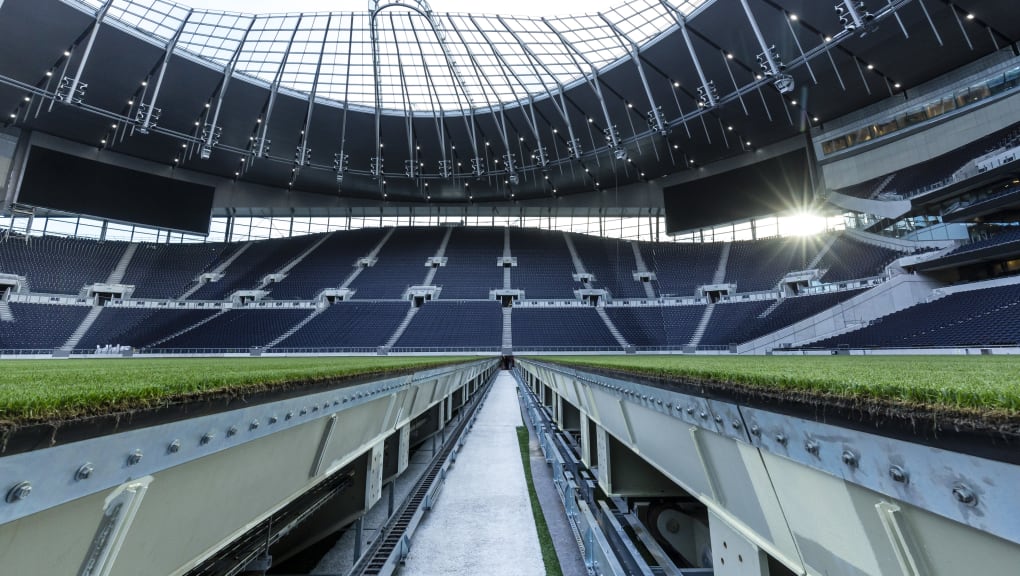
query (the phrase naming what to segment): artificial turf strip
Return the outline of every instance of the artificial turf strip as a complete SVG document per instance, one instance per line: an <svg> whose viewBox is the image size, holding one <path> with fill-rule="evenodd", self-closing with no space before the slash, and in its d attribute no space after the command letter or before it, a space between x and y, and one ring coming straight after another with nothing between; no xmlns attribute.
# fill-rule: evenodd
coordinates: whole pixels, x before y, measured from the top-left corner
<svg viewBox="0 0 1020 576"><path fill-rule="evenodd" d="M298 386L357 376L383 375L387 372L421 369L470 360L464 357L318 357L314 358L207 358L64 360L24 360L4 362L0 374L0 424L69 419L121 411L153 408L227 392L237 395L267 391L279 387Z"/></svg>
<svg viewBox="0 0 1020 576"><path fill-rule="evenodd" d="M536 528L544 565L547 576L562 576L562 571L549 529L534 485L530 460L529 431L525 425L516 427L522 462Z"/></svg>
<svg viewBox="0 0 1020 576"><path fill-rule="evenodd" d="M873 400L939 410L953 409L965 412L1012 417L1020 416L1020 357L1007 355L995 356L662 356L564 356L534 358L536 360L580 367L602 368L667 379L693 379L734 385L753 390L802 393L846 400Z"/></svg>

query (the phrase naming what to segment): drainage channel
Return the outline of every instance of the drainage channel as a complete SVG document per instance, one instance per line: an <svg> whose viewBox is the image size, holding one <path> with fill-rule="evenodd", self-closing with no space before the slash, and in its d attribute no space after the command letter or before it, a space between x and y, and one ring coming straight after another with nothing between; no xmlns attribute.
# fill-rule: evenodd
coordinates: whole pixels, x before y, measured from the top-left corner
<svg viewBox="0 0 1020 576"><path fill-rule="evenodd" d="M386 576L393 573L398 565L407 555L410 548L410 536L421 520L425 511L431 508L445 480L446 472L463 442L464 433L475 421L478 409L492 388L493 376L486 384L483 391L471 400L471 405L462 410L460 419L443 448L437 453L409 495L382 529L382 535L375 540L353 567L347 576Z"/></svg>

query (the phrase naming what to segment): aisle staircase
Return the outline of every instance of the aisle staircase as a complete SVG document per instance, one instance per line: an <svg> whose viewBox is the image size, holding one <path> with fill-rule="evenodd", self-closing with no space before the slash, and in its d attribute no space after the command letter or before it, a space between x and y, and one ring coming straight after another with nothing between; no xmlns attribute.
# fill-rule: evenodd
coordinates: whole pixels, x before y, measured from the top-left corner
<svg viewBox="0 0 1020 576"><path fill-rule="evenodd" d="M208 317L194 324L163 338L149 345L145 346L145 348L158 348L159 345L171 340L176 337L191 331L220 316L228 312L231 309L224 309L219 312Z"/></svg>
<svg viewBox="0 0 1020 576"><path fill-rule="evenodd" d="M505 353L508 352L512 349L512 307L504 307L502 310L502 316L503 320L502 327L502 348Z"/></svg>
<svg viewBox="0 0 1020 576"><path fill-rule="evenodd" d="M635 259L637 270L640 273L645 273L649 271L641 253L639 243L631 241L629 243L632 249ZM645 292L646 298L655 300L656 296L651 282L642 282L643 288Z"/></svg>
<svg viewBox="0 0 1020 576"><path fill-rule="evenodd" d="M93 306L81 323L60 348L61 351L69 352L73 351L103 310L103 306Z"/></svg>
<svg viewBox="0 0 1020 576"><path fill-rule="evenodd" d="M715 272L713 277L712 284L720 284L725 281L729 257L732 244L731 242L725 242L720 253L720 258Z"/></svg>
<svg viewBox="0 0 1020 576"><path fill-rule="evenodd" d="M229 257L218 265L215 269L208 273L218 275L222 275L225 271L239 256L253 245L254 241L248 241L243 245ZM196 281L194 285L183 294L176 299L180 301L186 300L206 283L202 281Z"/></svg>
<svg viewBox="0 0 1020 576"><path fill-rule="evenodd" d="M117 284L121 283L128 267L139 245L136 243L130 243L126 249L118 263L106 280L106 284Z"/></svg>
<svg viewBox="0 0 1020 576"><path fill-rule="evenodd" d="M386 243L392 236L396 229L391 227L376 246L364 257L371 260L376 258L378 254ZM350 285L360 274L365 269L361 266L355 266L355 268L349 276L343 282L340 287L342 289L347 289Z"/></svg>
<svg viewBox="0 0 1020 576"><path fill-rule="evenodd" d="M701 319L688 344L691 347L695 347L699 346L710 322L716 304L712 303L705 307L706 309Z"/></svg>
<svg viewBox="0 0 1020 576"><path fill-rule="evenodd" d="M5 300L0 300L0 321L5 322L12 322L16 320L11 309L7 301Z"/></svg>
<svg viewBox="0 0 1020 576"><path fill-rule="evenodd" d="M326 307L322 307L314 309L310 314L278 337L267 344L262 348L268 349L277 345L295 333L302 328L317 316L326 310Z"/></svg>
<svg viewBox="0 0 1020 576"><path fill-rule="evenodd" d="M306 249L300 254L296 256L281 268L274 273L275 274L285 275L314 251L335 234L335 232L331 232L326 234ZM257 289L264 289L271 282L261 282Z"/></svg>
<svg viewBox="0 0 1020 576"><path fill-rule="evenodd" d="M411 306L406 316L396 328L393 334L383 347L387 351L392 348L404 333L416 314L419 308Z"/></svg>
<svg viewBox="0 0 1020 576"><path fill-rule="evenodd" d="M596 307L596 311L603 321L609 331L620 346L622 348L629 353L633 352L633 348L625 339L615 326L614 324L605 311L603 307Z"/></svg>

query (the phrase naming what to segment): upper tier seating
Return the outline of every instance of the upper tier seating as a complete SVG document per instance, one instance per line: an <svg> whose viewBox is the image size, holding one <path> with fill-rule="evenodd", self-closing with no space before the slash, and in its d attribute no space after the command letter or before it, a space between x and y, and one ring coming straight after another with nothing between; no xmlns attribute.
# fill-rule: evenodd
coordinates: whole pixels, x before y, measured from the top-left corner
<svg viewBox="0 0 1020 576"><path fill-rule="evenodd" d="M904 254L894 250L862 242L844 235L839 235L828 250L823 256L817 267L821 269L828 269L822 278L823 282L830 283L864 278L881 275L887 265Z"/></svg>
<svg viewBox="0 0 1020 576"><path fill-rule="evenodd" d="M959 247L948 255L957 255L976 251L995 246L1001 246L1020 242L1020 227L1012 227L1001 231L987 238L970 243Z"/></svg>
<svg viewBox="0 0 1020 576"><path fill-rule="evenodd" d="M131 308L105 307L78 344L77 349L93 349L97 346L115 345L130 346L139 349L149 346L166 337L195 324L217 313L216 309Z"/></svg>
<svg viewBox="0 0 1020 576"><path fill-rule="evenodd" d="M420 307L409 325L393 348L431 348L435 347L454 348L499 349L502 342L502 307L498 301L473 302L459 301L430 301Z"/></svg>
<svg viewBox="0 0 1020 576"><path fill-rule="evenodd" d="M577 253L587 272L594 275L593 289L605 289L615 298L645 298L645 292L639 281L634 281L633 274L637 269L632 247L626 241L579 234L572 234L572 239Z"/></svg>
<svg viewBox="0 0 1020 576"><path fill-rule="evenodd" d="M157 348L218 349L245 349L264 346L288 330L310 314L311 309L242 309L228 311L197 327L160 344Z"/></svg>
<svg viewBox="0 0 1020 576"><path fill-rule="evenodd" d="M0 322L0 349L30 349L51 350L59 348L78 327L91 310L90 306L75 306L19 303L11 302L9 306L14 317L14 322Z"/></svg>
<svg viewBox="0 0 1020 576"><path fill-rule="evenodd" d="M803 238L776 238L764 240L732 242L726 273L726 283L737 283L737 292L750 292L774 289L785 274L792 271L804 270L808 262L820 249L819 240L810 241Z"/></svg>
<svg viewBox="0 0 1020 576"><path fill-rule="evenodd" d="M376 228L336 232L291 269L281 282L271 284L269 297L276 300L311 300L322 290L328 288L337 288L354 272L358 259L368 255L384 236L387 230Z"/></svg>
<svg viewBox="0 0 1020 576"><path fill-rule="evenodd" d="M281 239L276 239L254 242L231 263L224 272L224 277L218 281L206 283L187 299L191 300L223 300L235 291L255 289L266 275L273 274L303 252L321 238L321 234Z"/></svg>
<svg viewBox="0 0 1020 576"><path fill-rule="evenodd" d="M629 344L636 347L666 347L678 349L689 343L705 310L705 305L693 305L689 306L645 307L606 307L605 311L620 333Z"/></svg>
<svg viewBox="0 0 1020 576"><path fill-rule="evenodd" d="M955 293L928 303L921 303L878 319L860 329L809 344L805 348L945 347L999 345L1020 345L1020 284Z"/></svg>
<svg viewBox="0 0 1020 576"><path fill-rule="evenodd" d="M512 288L525 291L525 299L574 299L573 290L582 288L581 284L571 279L575 272L572 259L562 232L541 230L510 228L512 256L517 258L518 266L512 269Z"/></svg>
<svg viewBox="0 0 1020 576"><path fill-rule="evenodd" d="M27 277L31 292L78 295L84 286L106 281L122 256L128 244L123 242L102 242L91 240L47 236L41 237L12 237L0 244L0 273L14 274Z"/></svg>
<svg viewBox="0 0 1020 576"><path fill-rule="evenodd" d="M196 244L164 244L140 243L131 259L121 283L136 286L132 297L139 298L172 299L180 296L194 283L200 274L211 271L223 258L228 257L238 248L239 244L214 243Z"/></svg>
<svg viewBox="0 0 1020 576"><path fill-rule="evenodd" d="M446 266L438 269L433 283L442 287L439 299L488 299L490 290L503 288L503 269L497 266L497 258L503 255L504 228L485 228L459 227L453 229L445 254L448 259Z"/></svg>
<svg viewBox="0 0 1020 576"><path fill-rule="evenodd" d="M593 307L549 308L522 307L512 309L512 331L514 348L523 350L561 347L578 349L589 348L620 348L618 344Z"/></svg>
<svg viewBox="0 0 1020 576"><path fill-rule="evenodd" d="M363 270L349 286L356 291L353 298L360 300L371 299L399 299L410 286L422 284L428 272L426 264L428 258L434 256L438 250L446 232L444 228L397 228L378 255L378 260L376 264Z"/></svg>
<svg viewBox="0 0 1020 576"><path fill-rule="evenodd" d="M337 303L327 308L300 329L275 346L273 350L308 348L364 348L373 350L385 344L408 313L410 306L410 302L361 302L355 301Z"/></svg>
<svg viewBox="0 0 1020 576"><path fill-rule="evenodd" d="M641 242L640 247L645 264L656 273L657 292L662 295L683 296L693 296L699 286L711 283L719 262L724 243L665 243Z"/></svg>

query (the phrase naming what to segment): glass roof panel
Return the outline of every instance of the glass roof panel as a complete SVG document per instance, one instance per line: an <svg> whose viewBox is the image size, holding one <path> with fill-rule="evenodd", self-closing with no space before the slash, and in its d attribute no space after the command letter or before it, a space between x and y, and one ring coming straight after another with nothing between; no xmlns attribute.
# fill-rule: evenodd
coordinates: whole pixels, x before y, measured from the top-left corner
<svg viewBox="0 0 1020 576"><path fill-rule="evenodd" d="M181 33L175 48L227 69L233 62L235 73L305 93L315 92L316 97L370 108L378 105L387 110L428 113L492 107L542 95L578 80L593 67L601 68L627 56L632 44L643 45L676 25L663 0L631 0L598 14L550 17L504 16L466 14L420 13L398 3L380 10L374 20L376 47L373 51L372 22L369 12L255 14L195 8L165 0L113 0L107 18L150 35L165 45L180 29ZM669 0L669 5L686 14L709 0ZM104 0L64 0L99 10ZM258 0L232 4L257 12L263 3ZM230 5L227 0L193 0L198 5ZM377 54L378 70L373 64Z"/></svg>

